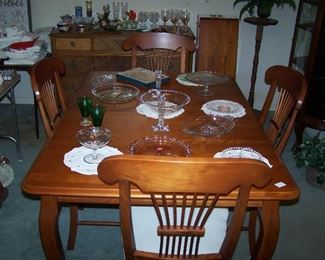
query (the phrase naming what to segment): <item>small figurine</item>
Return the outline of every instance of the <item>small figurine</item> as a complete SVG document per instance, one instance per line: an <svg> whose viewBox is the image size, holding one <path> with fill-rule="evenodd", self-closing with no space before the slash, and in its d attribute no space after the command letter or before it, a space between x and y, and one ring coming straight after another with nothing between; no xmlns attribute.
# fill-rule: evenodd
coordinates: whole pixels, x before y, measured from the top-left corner
<svg viewBox="0 0 325 260"><path fill-rule="evenodd" d="M126 12L127 15L129 20L134 21L136 20L136 12L133 10L128 11L130 12Z"/></svg>
<svg viewBox="0 0 325 260"><path fill-rule="evenodd" d="M110 23L109 15L110 13L110 5L108 4L105 6L104 4L103 9L104 13L103 14L97 13L99 25L102 27L107 27Z"/></svg>

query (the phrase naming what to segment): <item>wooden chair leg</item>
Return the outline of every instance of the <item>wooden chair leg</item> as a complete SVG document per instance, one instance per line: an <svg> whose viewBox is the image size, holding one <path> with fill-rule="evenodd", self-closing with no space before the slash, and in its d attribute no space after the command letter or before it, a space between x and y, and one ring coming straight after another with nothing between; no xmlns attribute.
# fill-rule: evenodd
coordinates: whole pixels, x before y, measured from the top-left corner
<svg viewBox="0 0 325 260"><path fill-rule="evenodd" d="M70 226L68 242L67 247L68 250L73 250L74 248L77 234L78 226L78 211L79 207L74 205L70 205Z"/></svg>
<svg viewBox="0 0 325 260"><path fill-rule="evenodd" d="M249 212L248 236L249 240L249 245L250 253L252 256L254 249L254 248L256 241L256 226L257 214L257 210L253 209Z"/></svg>
<svg viewBox="0 0 325 260"><path fill-rule="evenodd" d="M248 233L249 247L251 258L252 259L256 259L256 256L258 252L258 250L260 246L260 242L263 235L263 228L258 209L257 208L255 209L251 209L249 213ZM256 230L257 220L259 220L259 228L258 237L256 237Z"/></svg>

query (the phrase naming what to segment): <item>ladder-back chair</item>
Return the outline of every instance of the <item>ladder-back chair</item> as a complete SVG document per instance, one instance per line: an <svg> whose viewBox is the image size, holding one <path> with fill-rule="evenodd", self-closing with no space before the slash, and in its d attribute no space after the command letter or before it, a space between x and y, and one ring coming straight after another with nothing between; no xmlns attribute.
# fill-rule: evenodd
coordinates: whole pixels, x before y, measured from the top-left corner
<svg viewBox="0 0 325 260"><path fill-rule="evenodd" d="M32 87L35 95L41 116L48 139L52 136L62 117L66 109L66 105L64 95L61 77L65 72L65 67L64 63L61 59L54 57L50 57L42 60L32 66L30 75ZM80 206L71 204L70 207L70 227L67 247L70 251L74 248L78 229L78 225L113 226L119 226L119 222L115 221L84 220L79 220L78 211Z"/></svg>
<svg viewBox="0 0 325 260"><path fill-rule="evenodd" d="M138 54L143 52L145 57L146 63L146 68L153 71L157 70L161 70L165 75L170 69L171 62L178 49L180 49L180 65L179 72L182 73L188 72L188 62L187 58L188 54L195 51L194 39L188 36L184 36L170 33L154 32L148 32L144 33L138 33L130 37L123 42L122 48L127 51L131 50L132 64L132 68L137 67Z"/></svg>
<svg viewBox="0 0 325 260"><path fill-rule="evenodd" d="M202 259L230 259L237 244L250 192L251 186L264 187L271 179L268 167L259 161L247 159L179 158L181 157L127 155L108 157L100 163L98 167L99 178L108 184L119 183L120 205L120 217L125 259L160 258L187 258L194 257ZM237 199L231 219L228 223L228 209L218 207L219 196L226 195L238 188L237 192L233 192ZM131 206L136 202L131 199L131 188L136 186L150 201L150 206Z"/></svg>
<svg viewBox="0 0 325 260"><path fill-rule="evenodd" d="M53 135L54 131L59 123L62 116L66 108L65 99L61 79L61 75L65 74L65 65L61 59L53 57L49 57L41 60L32 66L30 71L31 83L32 87L38 106L46 134L49 138Z"/></svg>
<svg viewBox="0 0 325 260"><path fill-rule="evenodd" d="M291 68L285 66L281 66L273 66L268 69L265 74L265 81L270 87L264 104L258 119L261 125L264 125L266 121L276 90L278 93L278 100L274 114L265 130L269 139L273 144L278 154L281 155L287 143L290 134L294 126L297 115L301 108L307 93L307 82L301 73Z"/></svg>
<svg viewBox="0 0 325 260"><path fill-rule="evenodd" d="M290 134L294 126L297 115L303 104L307 91L307 82L301 73L291 68L284 66L276 65L267 69L265 73L265 83L269 85L270 88L261 111L258 117L259 122L262 126L266 125L265 129L267 136L272 143L278 155L281 155L287 143ZM256 209L251 209L249 216L249 242L251 255L258 245L259 238L256 233L256 229L257 217L261 224L259 211ZM278 100L276 104L275 111L272 118L267 122L268 115L276 92L278 92Z"/></svg>

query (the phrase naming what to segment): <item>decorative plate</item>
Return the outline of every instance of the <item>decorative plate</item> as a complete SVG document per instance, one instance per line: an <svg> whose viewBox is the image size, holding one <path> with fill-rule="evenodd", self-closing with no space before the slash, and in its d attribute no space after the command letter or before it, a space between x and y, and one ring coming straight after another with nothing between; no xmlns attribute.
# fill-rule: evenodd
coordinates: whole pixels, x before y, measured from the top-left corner
<svg viewBox="0 0 325 260"><path fill-rule="evenodd" d="M253 159L261 161L267 165L271 168L274 167L270 163L267 158L266 158L258 152L254 150L250 147L231 147L215 154L214 157L215 158L244 158Z"/></svg>
<svg viewBox="0 0 325 260"><path fill-rule="evenodd" d="M208 86L222 84L226 83L229 79L229 77L228 76L224 74L207 71L199 71L197 72L187 73L185 79L190 82L195 83L201 85L210 85Z"/></svg>
<svg viewBox="0 0 325 260"><path fill-rule="evenodd" d="M187 74L181 74L179 75L178 75L176 79L178 83L183 84L181 85L192 86L202 86L199 84L188 81L186 77L187 77Z"/></svg>
<svg viewBox="0 0 325 260"><path fill-rule="evenodd" d="M206 103L202 106L202 109L206 114L218 116L229 116L234 118L238 117L242 117L246 114L245 109L242 105L236 102L231 101L227 100L213 100Z"/></svg>
<svg viewBox="0 0 325 260"><path fill-rule="evenodd" d="M230 131L235 127L235 123L231 118L227 117L222 117L210 115L205 115L198 117L184 124L183 132L184 132L188 134L202 136L207 136L205 137L213 136L218 137Z"/></svg>
<svg viewBox="0 0 325 260"><path fill-rule="evenodd" d="M134 86L126 84L116 83L111 83L113 84L105 85L100 85L92 89L92 91L93 95L100 99L102 102L109 103L121 103L128 102L139 94L139 89Z"/></svg>
<svg viewBox="0 0 325 260"><path fill-rule="evenodd" d="M144 155L154 155L165 156L186 157L191 157L191 151L190 146L179 140L175 138L166 136L156 136L148 137L148 136L136 141L131 143L129 147L129 151L131 154Z"/></svg>
<svg viewBox="0 0 325 260"><path fill-rule="evenodd" d="M93 78L92 79L91 81L93 86L97 86L102 85L115 83L115 76L111 74L104 74Z"/></svg>

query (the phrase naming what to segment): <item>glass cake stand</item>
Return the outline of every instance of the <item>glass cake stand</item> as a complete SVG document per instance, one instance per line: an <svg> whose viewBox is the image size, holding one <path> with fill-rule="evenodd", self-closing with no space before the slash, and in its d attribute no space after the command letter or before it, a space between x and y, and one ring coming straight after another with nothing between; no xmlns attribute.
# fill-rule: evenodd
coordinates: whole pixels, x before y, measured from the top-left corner
<svg viewBox="0 0 325 260"><path fill-rule="evenodd" d="M210 96L214 95L215 92L208 87L211 86L218 85L226 83L229 79L229 78L226 74L217 73L209 71L197 71L199 72L188 73L186 76L186 80L190 81L189 82L204 86L204 88L199 91L199 94L203 96Z"/></svg>

